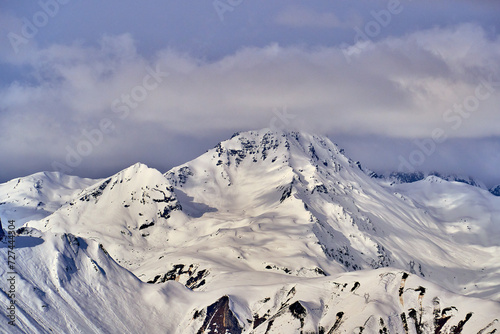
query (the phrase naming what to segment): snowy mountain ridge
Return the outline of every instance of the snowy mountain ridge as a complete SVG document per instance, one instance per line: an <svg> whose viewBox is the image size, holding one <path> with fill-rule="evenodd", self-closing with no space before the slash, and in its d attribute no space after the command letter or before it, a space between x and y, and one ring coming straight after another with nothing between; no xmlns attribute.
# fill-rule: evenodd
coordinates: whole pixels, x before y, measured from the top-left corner
<svg viewBox="0 0 500 334"><path fill-rule="evenodd" d="M19 226L30 220L37 220L42 219L55 211L72 198L76 193L89 186L99 181L99 180L70 176L57 172L40 172L23 178L19 178L0 184L0 216L7 217L12 220L16 220L16 225Z"/></svg>
<svg viewBox="0 0 500 334"><path fill-rule="evenodd" d="M265 129L236 134L201 156L163 174L142 164L136 164L106 179L90 181L64 201L54 202L60 207L44 217L27 222L18 235L34 244L19 250L20 255L35 258L48 268L76 268L68 274L75 286L91 284L87 280L93 269L97 274L109 271L124 272L135 288L126 290L143 303L146 291L155 291L150 312L175 309L176 318L153 318L159 329L150 332L185 332L201 333L224 329L234 333L334 332L445 333L488 333L498 330L500 282L498 198L479 188L431 177L414 183L400 184L380 183L366 175L358 164L344 156L341 150L326 138L297 132L276 132ZM97 253L89 255L97 267L87 266L51 243L69 234L81 244L94 244L110 258L102 266ZM84 304L93 302L78 298L77 287L63 295L52 288L62 278L46 273L48 285L37 279L26 260L27 271L20 273L31 286L54 295L49 302L61 306L70 297ZM67 314L59 307L51 312L52 322L59 317L85 319L90 314L75 316L74 305L65 304L69 309ZM103 279L100 286L118 295L123 287L121 281ZM36 320L25 320L24 325L43 333L49 331ZM115 320L105 321L93 314L92 318L110 332ZM46 311L26 304L22 310L34 316ZM61 322L56 327L65 332L75 331ZM59 263L49 263L51 257L61 258L65 254ZM131 313L127 302L119 307ZM33 243L35 238L43 240L41 244Z"/></svg>
<svg viewBox="0 0 500 334"><path fill-rule="evenodd" d="M437 172L432 172L426 173L418 171L414 172L395 172L383 174L379 174L369 170L366 170L367 174L371 177L378 180L383 183L388 185L392 184L411 183L419 181L424 179L430 176L434 176L447 181L452 182L456 182L463 183L483 189L488 190L492 194L496 196L500 196L500 185L489 188L482 182L477 180L472 177L463 175L451 174L444 174Z"/></svg>
<svg viewBox="0 0 500 334"><path fill-rule="evenodd" d="M378 174L374 172L370 172L369 175L374 178L384 180L389 182L398 183L411 183L422 180L430 176L434 176L450 182L459 182L484 189L488 189L482 182L478 181L473 178L469 176L464 176L453 174L444 174L437 172L432 172L426 173L417 171L415 172L394 172L387 174Z"/></svg>

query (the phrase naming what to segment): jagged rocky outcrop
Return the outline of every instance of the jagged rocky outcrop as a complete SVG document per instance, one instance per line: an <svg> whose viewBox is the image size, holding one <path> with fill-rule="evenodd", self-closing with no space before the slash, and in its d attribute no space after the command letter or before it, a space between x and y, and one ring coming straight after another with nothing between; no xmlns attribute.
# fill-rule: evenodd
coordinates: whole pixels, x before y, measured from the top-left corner
<svg viewBox="0 0 500 334"><path fill-rule="evenodd" d="M490 192L491 193L496 196L500 196L500 185L499 185L495 187L494 187L489 190Z"/></svg>
<svg viewBox="0 0 500 334"><path fill-rule="evenodd" d="M173 281L180 282L190 289L193 290L197 289L203 286L206 282L205 278L209 275L209 271L205 269L199 269L198 265L191 264L189 267L182 264L173 265L172 269L164 274L160 274L156 275L153 279L148 281L147 283L156 284L163 283L167 281Z"/></svg>
<svg viewBox="0 0 500 334"><path fill-rule="evenodd" d="M4 233L2 222L0 217L0 241L2 240L5 235L5 231Z"/></svg>
<svg viewBox="0 0 500 334"><path fill-rule="evenodd" d="M223 296L218 300L214 303L207 307L206 312L205 319L203 324L197 332L198 334L211 333L242 334L242 329L237 319L234 314L230 308L230 301L228 296Z"/></svg>

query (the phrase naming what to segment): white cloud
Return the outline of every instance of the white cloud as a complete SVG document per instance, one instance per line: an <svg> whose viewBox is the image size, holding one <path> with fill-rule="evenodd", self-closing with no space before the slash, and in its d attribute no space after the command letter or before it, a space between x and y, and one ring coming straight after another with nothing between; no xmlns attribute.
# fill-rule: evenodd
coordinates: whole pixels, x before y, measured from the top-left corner
<svg viewBox="0 0 500 334"><path fill-rule="evenodd" d="M101 119L110 119L116 127L86 160L96 163L105 159L116 159L153 143L171 141L181 137L200 138L234 130L268 127L277 121L276 110L284 108L295 117L282 125L323 133L370 135L410 138L430 136L435 128L442 128L449 137L473 137L500 136L499 120L500 90L499 85L466 117L449 110L457 104L471 103L483 79L491 75L495 82L500 80L500 41L488 38L482 29L473 25L464 25L453 28L418 32L402 38L392 38L356 46L360 51L350 56L338 46L311 50L273 45L262 48L247 48L214 62L207 62L170 50L163 50L150 59L137 53L133 39L128 35L103 37L99 47L90 47L77 44L63 46L57 45L34 52L29 61L33 71L31 82L16 82L0 90L0 123L10 125L0 133L2 144L1 155L38 155L63 160L68 145L76 145L82 137L82 131L98 128ZM156 82L145 79L153 69L169 75ZM123 102L135 93L136 99L132 99L133 108ZM480 87L481 96L488 95L488 91ZM143 89L147 83L155 89ZM127 116L118 108L128 109Z"/></svg>

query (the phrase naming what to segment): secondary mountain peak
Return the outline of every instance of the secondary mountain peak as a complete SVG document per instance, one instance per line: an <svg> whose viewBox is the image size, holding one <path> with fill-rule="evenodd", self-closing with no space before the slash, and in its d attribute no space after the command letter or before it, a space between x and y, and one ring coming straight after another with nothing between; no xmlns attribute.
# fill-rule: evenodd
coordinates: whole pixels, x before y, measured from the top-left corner
<svg viewBox="0 0 500 334"><path fill-rule="evenodd" d="M151 248L158 244L162 244L168 239L166 235L171 227L167 222L172 216L176 216L176 221L180 223L184 220L181 206L167 179L156 169L150 168L143 164L138 163L119 172L112 176L84 189L65 205L44 220L28 224L44 230L65 233L71 231L76 234L91 236L97 239L106 246L115 259L127 265L129 269L140 262L146 254L136 252L136 248Z"/></svg>

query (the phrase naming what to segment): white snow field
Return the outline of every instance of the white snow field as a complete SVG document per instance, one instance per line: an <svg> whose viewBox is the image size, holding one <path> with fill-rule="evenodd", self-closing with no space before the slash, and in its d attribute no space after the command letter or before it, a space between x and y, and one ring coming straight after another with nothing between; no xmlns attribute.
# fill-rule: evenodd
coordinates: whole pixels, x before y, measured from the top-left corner
<svg viewBox="0 0 500 334"><path fill-rule="evenodd" d="M16 327L8 324L9 282L2 278L0 330L7 333L483 333L494 333L500 331L500 198L480 188L431 176L415 183L394 184L371 178L327 138L299 132L282 132L265 129L236 134L198 158L164 173L138 163L108 178L92 180L51 173L41 173L0 184L0 214L4 227L8 219L16 219L19 226L16 239ZM0 277L10 277L6 254L0 261ZM4 237L1 246L7 255L8 239Z"/></svg>

